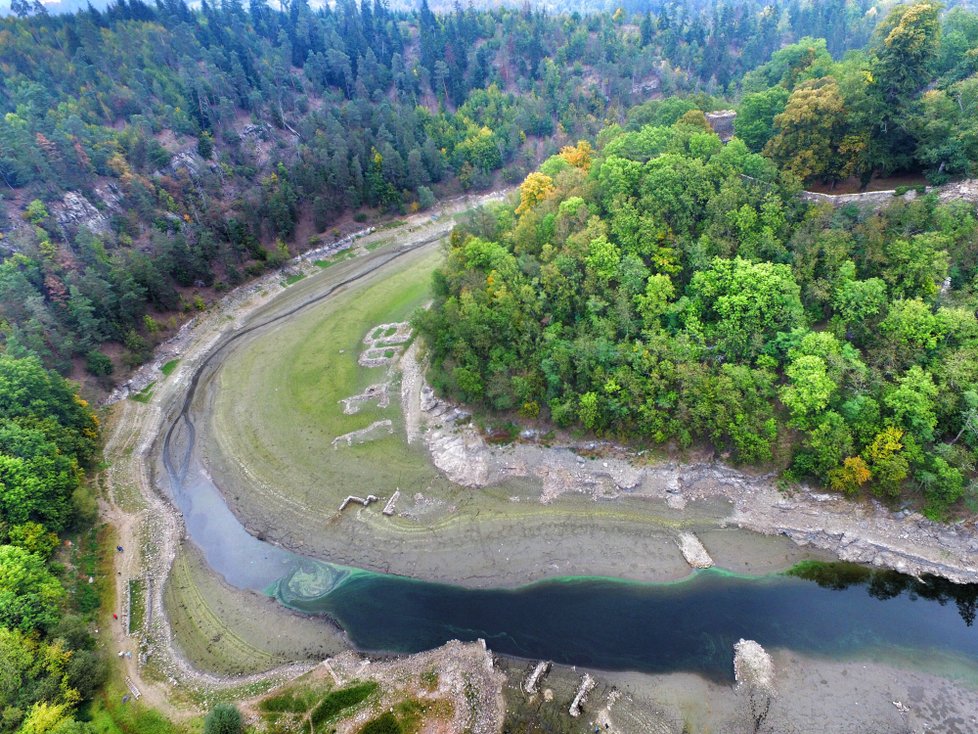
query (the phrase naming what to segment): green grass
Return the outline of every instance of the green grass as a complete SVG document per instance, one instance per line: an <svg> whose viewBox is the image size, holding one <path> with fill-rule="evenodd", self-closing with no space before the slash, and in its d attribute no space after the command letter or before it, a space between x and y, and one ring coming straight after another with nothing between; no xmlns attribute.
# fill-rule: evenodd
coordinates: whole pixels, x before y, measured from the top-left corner
<svg viewBox="0 0 978 734"><path fill-rule="evenodd" d="M397 718L391 712L385 712L384 714L368 722L359 730L359 734L402 734L403 730Z"/></svg>
<svg viewBox="0 0 978 734"><path fill-rule="evenodd" d="M157 711L131 699L126 703L122 703L122 697L128 694L128 690L121 681L111 681L99 696L80 712L81 718L87 719L94 734L179 734L181 730Z"/></svg>
<svg viewBox="0 0 978 734"><path fill-rule="evenodd" d="M150 383L140 391L134 394L130 394L130 399L142 403L148 403L152 397L156 381Z"/></svg>
<svg viewBox="0 0 978 734"><path fill-rule="evenodd" d="M139 578L129 580L128 588L129 590L129 602L130 603L128 633L131 634L142 630L146 609L146 591L144 579Z"/></svg>
<svg viewBox="0 0 978 734"><path fill-rule="evenodd" d="M295 273L284 278L282 282L283 286L286 287L290 286L302 280L306 277L306 274L302 272L298 273Z"/></svg>
<svg viewBox="0 0 978 734"><path fill-rule="evenodd" d="M356 255L352 249L347 249L327 259L319 259L314 261L313 264L321 269L326 269L336 264L353 258Z"/></svg>
<svg viewBox="0 0 978 734"><path fill-rule="evenodd" d="M379 685L374 681L357 682L345 687L333 690L322 690L323 681L292 684L287 690L259 701L258 708L270 731L292 731L331 732L336 730L327 724L342 716L347 716L379 690Z"/></svg>
<svg viewBox="0 0 978 734"><path fill-rule="evenodd" d="M286 692L264 699L259 704L259 708L262 712L271 713L287 713L304 714L314 705L316 698L315 693L308 691L298 695L290 691Z"/></svg>
<svg viewBox="0 0 978 734"><path fill-rule="evenodd" d="M397 228L403 226L407 224L406 220L398 219L394 219L387 222L385 222L377 226L377 230L385 230Z"/></svg>
<svg viewBox="0 0 978 734"><path fill-rule="evenodd" d="M263 484L316 503L309 511L334 513L339 501L349 493L349 486L365 487L369 492L392 486L428 486L437 475L422 452L404 443L399 400L382 409L369 402L353 415L344 414L338 401L363 391L367 386L389 379L386 367L365 368L356 363L366 334L378 324L404 320L429 299L430 273L442 255L436 252L397 262L359 289L347 291L310 310L298 314L229 355L221 369L209 433L218 439L222 455L241 457L248 472ZM394 420L395 435L334 451L329 447L332 439L384 419Z"/></svg>
<svg viewBox="0 0 978 734"><path fill-rule="evenodd" d="M94 614L100 607L105 585L104 581L103 544L102 536L108 535L101 531L100 527L92 527L76 538L71 550L71 562L75 569L75 575L73 591L73 603L78 612L87 618L92 619ZM88 583L89 578L94 579L93 583Z"/></svg>
<svg viewBox="0 0 978 734"><path fill-rule="evenodd" d="M179 359L174 359L167 362L161 367L161 371L164 376L169 376L176 368L180 361Z"/></svg>
<svg viewBox="0 0 978 734"><path fill-rule="evenodd" d="M379 689L379 685L374 680L357 684L328 693L310 713L310 718L313 724L317 726L333 718L343 711L358 705Z"/></svg>
<svg viewBox="0 0 978 734"><path fill-rule="evenodd" d="M394 238L388 237L370 243L365 246L368 251L372 251L388 245L394 242Z"/></svg>

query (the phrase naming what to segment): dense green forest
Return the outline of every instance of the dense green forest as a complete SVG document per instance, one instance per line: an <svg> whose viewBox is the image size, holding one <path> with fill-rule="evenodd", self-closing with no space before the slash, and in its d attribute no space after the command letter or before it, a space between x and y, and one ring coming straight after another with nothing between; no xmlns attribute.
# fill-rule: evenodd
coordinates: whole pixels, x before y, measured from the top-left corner
<svg viewBox="0 0 978 734"><path fill-rule="evenodd" d="M105 679L108 664L96 649L91 626L99 609L102 580L90 583L89 578L98 575L97 561L98 544L94 529L79 534L79 528L90 527L95 515L95 503L83 481L84 471L94 465L101 449L98 422L88 406L62 377L45 369L36 358L18 359L0 354L0 732L48 732L52 734L79 734L87 729L73 718L76 707L92 697ZM59 538L70 532L77 541L63 547Z"/></svg>
<svg viewBox="0 0 978 734"><path fill-rule="evenodd" d="M870 0L766 4L755 0L717 5L690 0L609 13L554 15L531 9L455 10L436 16L423 1L418 9L392 11L383 3L346 0L315 10L300 0L279 11L261 1L205 3L195 12L180 0L123 0L104 9L49 17L37 3L17 3L19 17L0 18L0 332L8 354L36 356L65 374L81 375L83 367L107 384L114 369L146 360L152 345L176 327L175 313L201 307L213 294L278 264L291 253L352 227L348 217L426 208L440 195L519 182L534 165L566 143L593 136L607 122L624 122L628 108L651 97L693 92L724 95L734 92L743 73L766 61L777 48L806 36L830 37L829 51L836 54L866 42L878 17ZM720 103L701 96L695 106L708 109Z"/></svg>
<svg viewBox="0 0 978 734"><path fill-rule="evenodd" d="M924 171L932 183L944 183L952 177L973 174L978 152L978 14L955 8L941 22L937 3L898 6L878 27L875 41L864 51L848 53L842 61L834 62L823 40L808 38L777 51L769 62L747 74L743 81L744 94L735 123L736 134L755 152L763 151L785 169L808 181L836 181L856 176L866 185L872 175Z"/></svg>
<svg viewBox="0 0 978 734"><path fill-rule="evenodd" d="M978 271L978 223L972 203L939 204L934 194L876 212L805 205L797 196L801 184L790 166L777 167L779 149L764 148L775 160L754 152L737 136L724 146L701 113L673 100L647 104L637 117L651 124L608 127L599 134L596 153L585 142L549 159L521 185L518 203L484 211L453 233L447 265L435 275L435 305L416 319L430 352L434 382L440 389L468 401L610 436L629 437L683 447L704 440L742 464L777 463L791 480L812 477L844 493L870 492L882 498L919 497L931 517L942 517L963 498L978 500L974 479L978 441L978 326L974 288ZM896 9L883 25L869 54L869 72L885 86L887 70L910 74L910 61L889 57L891 28L912 22L931 29L933 5ZM790 59L803 55L793 46L755 73L755 77L792 76ZM767 120L778 137L788 125L783 113L769 107ZM910 105L930 77L920 74L904 93Z"/></svg>

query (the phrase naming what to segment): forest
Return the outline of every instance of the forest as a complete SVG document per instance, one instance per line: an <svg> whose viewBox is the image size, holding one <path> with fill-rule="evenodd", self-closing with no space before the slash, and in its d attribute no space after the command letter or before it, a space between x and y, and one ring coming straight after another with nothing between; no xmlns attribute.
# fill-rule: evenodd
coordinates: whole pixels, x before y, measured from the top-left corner
<svg viewBox="0 0 978 734"><path fill-rule="evenodd" d="M978 327L974 279L978 273L978 224L972 204L941 204L933 194L873 211L804 204L797 196L805 173L780 158L785 149L804 161L825 162L829 157L791 137L794 101L835 85L831 75L845 76L852 56L836 68L819 43L782 49L744 81L816 78L746 95L744 106L775 90L787 103L749 120L752 133L763 118L771 131L768 142L735 138L723 145L700 111L670 101L646 103L629 126L611 125L598 134L596 151L586 142L566 147L523 181L517 202L480 213L454 232L446 265L435 276L435 305L415 318L429 348L435 384L450 395L491 408L610 436L681 448L703 442L737 463L778 466L787 482L810 478L849 495L866 493L896 503L919 504L932 518L944 518L963 502L971 512L978 509L975 469L978 444ZM900 87L907 106L929 105L931 74L957 75L943 67L935 7L926 3L894 10L884 22L865 58L864 74L883 90ZM867 145L886 169L890 128L866 130ZM928 53L887 42L902 25L901 36L932 40ZM975 16L951 15L952 22L969 25ZM824 75L809 68L822 57ZM915 71L914 58L928 62Z"/></svg>
<svg viewBox="0 0 978 734"><path fill-rule="evenodd" d="M100 609L102 583L88 580L100 576L95 501L83 475L96 465L101 449L99 421L74 387L56 373L46 370L36 358L18 359L0 353L0 732L45 732L69 734L91 731L73 717L76 707L96 694L106 677L107 664L91 630ZM69 536L76 538L74 543L61 543Z"/></svg>
<svg viewBox="0 0 978 734"><path fill-rule="evenodd" d="M15 3L16 14L0 20L0 336L8 354L40 357L47 367L106 386L147 355L184 317L224 290L280 264L286 257L353 227L350 220L427 208L440 196L520 181L534 166L565 144L593 136L607 122L626 122L631 106L661 96L698 93L696 107L710 110L739 91L741 75L767 61L780 46L811 36L832 39L790 83L804 86L831 55L866 44L878 18L872 1L703 3L696 0L631 8L616 13L554 14L528 8L454 9L437 15L423 2L409 10L390 10L385 3L344 1L314 10L301 0L280 11L262 1L209 3L193 11L181 0L122 0L103 9L49 16L40 3ZM761 106L778 104L761 86L778 83L773 69L754 78Z"/></svg>

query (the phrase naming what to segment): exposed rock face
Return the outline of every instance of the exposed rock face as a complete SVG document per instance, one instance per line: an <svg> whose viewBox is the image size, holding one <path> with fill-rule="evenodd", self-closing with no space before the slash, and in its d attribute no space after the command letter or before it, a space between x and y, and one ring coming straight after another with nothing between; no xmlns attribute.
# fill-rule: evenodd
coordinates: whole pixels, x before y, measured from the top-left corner
<svg viewBox="0 0 978 734"><path fill-rule="evenodd" d="M884 208L898 199L910 202L918 196L916 189L910 189L898 197L896 190L889 190L836 195L805 191L800 194L802 200L812 203L827 203L837 207L852 204L874 208ZM929 186L925 187L925 193L936 193L939 199L943 203L960 200L972 203L978 203L978 180L971 179L935 187Z"/></svg>
<svg viewBox="0 0 978 734"><path fill-rule="evenodd" d="M62 202L52 205L52 213L61 228L72 233L77 232L79 228L84 227L97 234L103 234L109 231L109 219L101 212L84 196L75 192L69 192L64 195Z"/></svg>
<svg viewBox="0 0 978 734"><path fill-rule="evenodd" d="M737 113L733 110L723 110L705 113L705 117L715 132L725 144L734 136L734 130L733 123Z"/></svg>
<svg viewBox="0 0 978 734"><path fill-rule="evenodd" d="M174 155L171 159L169 164L160 172L174 175L183 172L187 173L191 179L199 178L202 159L191 151L184 151Z"/></svg>

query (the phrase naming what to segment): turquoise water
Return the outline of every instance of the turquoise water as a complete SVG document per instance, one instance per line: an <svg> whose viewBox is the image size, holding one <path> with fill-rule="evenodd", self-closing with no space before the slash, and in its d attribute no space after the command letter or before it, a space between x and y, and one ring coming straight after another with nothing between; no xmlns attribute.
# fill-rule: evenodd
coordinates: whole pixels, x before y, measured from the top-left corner
<svg viewBox="0 0 978 734"><path fill-rule="evenodd" d="M249 534L231 513L218 490L191 460L185 480L174 484L174 499L184 514L188 534L201 548L209 565L235 587L266 591L290 607L311 614L328 616L344 628L354 644L362 650L407 653L434 648L451 639L484 639L494 652L603 669L653 672L691 671L721 681L732 676L732 645L741 637L758 640L762 645L845 658L869 655L899 658L905 664L944 671L951 666L978 681L978 628L974 624L978 585L959 586L933 578L924 582L906 576L845 564L812 565L804 577L779 575L748 579L713 570L695 574L687 580L666 584L646 584L599 578L559 578L516 589L474 590L377 573L321 562L284 551Z"/></svg>
<svg viewBox="0 0 978 734"><path fill-rule="evenodd" d="M978 668L978 627L973 626L978 587L953 585L934 578L923 582L891 572L876 572L846 564L826 564L806 574L817 579L786 575L746 578L714 570L700 572L685 581L667 584L646 584L599 578L563 578L511 590L475 590L362 571L340 574L333 589L317 596L298 596L285 579L276 590L276 596L289 606L308 613L329 615L348 632L353 642L362 650L407 653L430 649L450 639L485 639L490 649L499 653L608 670L629 670L657 673L689 670L719 681L732 678L732 645L740 638L754 639L766 647L782 647L806 653L843 657L891 653L912 664L945 655L968 668Z"/></svg>

